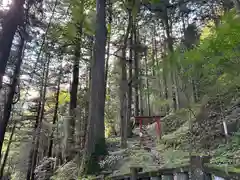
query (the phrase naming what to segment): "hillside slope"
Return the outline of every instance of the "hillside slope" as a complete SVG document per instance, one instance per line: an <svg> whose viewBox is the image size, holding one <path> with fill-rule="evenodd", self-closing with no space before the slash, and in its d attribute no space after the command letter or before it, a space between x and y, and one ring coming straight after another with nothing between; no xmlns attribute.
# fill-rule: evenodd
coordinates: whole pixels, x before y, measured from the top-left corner
<svg viewBox="0 0 240 180"><path fill-rule="evenodd" d="M226 142L223 128L221 114L220 115L218 105L212 98L208 102L203 105L194 105L192 110L186 109L181 110L162 119L162 131L163 135L161 141L156 141L152 144L146 145L150 148L140 148L139 145L138 128L134 130L135 136L128 140L128 148L122 151L118 145L119 138L114 138L109 140L110 150L110 155L102 162L102 166L106 170L114 174L121 174L128 173L130 166L135 165L142 166L145 171L152 170L161 167L176 167L183 164L188 163L190 148L193 154L210 155L212 156L211 163L219 165L226 165L239 167L240 163L240 134L238 130L240 123L240 101L235 101L228 104L225 109L224 118L228 128L229 137ZM152 139L156 139L155 124L149 125L147 131ZM192 132L189 130L192 126Z"/></svg>

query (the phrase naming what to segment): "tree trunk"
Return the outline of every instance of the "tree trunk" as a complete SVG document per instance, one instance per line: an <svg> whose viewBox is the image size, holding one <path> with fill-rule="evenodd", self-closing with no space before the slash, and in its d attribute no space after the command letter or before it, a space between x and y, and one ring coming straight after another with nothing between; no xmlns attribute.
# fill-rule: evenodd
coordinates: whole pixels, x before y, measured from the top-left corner
<svg viewBox="0 0 240 180"><path fill-rule="evenodd" d="M90 94L89 115L89 119L87 131L87 137L84 154L82 162L81 171L82 172L90 173L99 171L99 167L98 162L100 157L107 154L105 142L104 112L105 96L104 97L105 85L104 79L105 71L105 49L107 36L106 25L106 13L105 9L106 5L106 0L96 0L96 7L97 15L95 43L94 52L94 61L91 68L91 73Z"/></svg>
<svg viewBox="0 0 240 180"><path fill-rule="evenodd" d="M2 119L0 121L0 158L1 160L1 155L3 143L7 126L8 124L11 113L12 108L12 104L15 92L16 87L18 82L20 71L21 66L22 62L22 56L24 48L24 41L25 40L21 39L19 48L18 53L17 61L15 67L14 74L11 86L10 87L10 91L8 92L8 96L7 101L4 106L4 110Z"/></svg>
<svg viewBox="0 0 240 180"><path fill-rule="evenodd" d="M163 12L165 13L164 22L167 38L168 52L169 50L170 56L171 56L174 51L173 47L173 43L171 35L171 31L170 27L171 28L169 24L169 21L167 9ZM173 102L172 107L174 111L176 110L177 106L176 96L175 89L173 73L169 72L168 74L169 78L168 77L169 83L168 81L169 85L169 93L173 96L171 97Z"/></svg>
<svg viewBox="0 0 240 180"><path fill-rule="evenodd" d="M36 139L36 134L37 128L39 123L40 111L42 104L41 100L38 103L36 119L33 132L34 131L35 132L33 136L32 142L32 146L29 155L28 164L28 168L26 178L26 180L31 180L32 170L32 162L34 151L34 146ZM55 13L56 7L58 3L58 1L56 0L54 6L49 22L46 31L44 38L43 36L43 41L41 45L40 50L38 54L37 60L38 62L41 57L41 56L44 46L46 39L47 36L46 36L51 24L53 17ZM42 82L40 93L40 99L43 99L42 98L44 82L44 73L41 84Z"/></svg>
<svg viewBox="0 0 240 180"><path fill-rule="evenodd" d="M50 59L50 57L46 57L48 58L45 66L44 75L44 82L43 86L42 99L39 100L42 102L41 105L39 117L38 124L36 130L36 135L35 133L36 139L34 146L33 155L31 166L31 180L33 180L35 179L34 174L34 172L37 162L38 155L39 149L40 140L42 127L42 123L44 116L45 104L46 98L46 94L48 79Z"/></svg>
<svg viewBox="0 0 240 180"><path fill-rule="evenodd" d="M41 96L43 96L44 82L45 78L44 80L44 72L42 75L41 87L39 92L40 96L39 99L40 99L37 105L36 111L37 115L36 113L36 119L33 131L34 132L32 140L32 146L29 154L28 163L28 167L26 179L29 180L31 180L32 168L32 161L34 152L35 144L37 136L36 134L39 122L41 109L42 103L42 101L41 101L43 97ZM44 70L43 70L45 73L45 66L47 65L44 65Z"/></svg>
<svg viewBox="0 0 240 180"><path fill-rule="evenodd" d="M179 85L180 87L179 82L177 79L177 74L176 76L177 72L177 69L173 69L172 75L174 88L174 92L175 96L174 94L175 102L175 110L179 109L180 107L179 90Z"/></svg>
<svg viewBox="0 0 240 180"><path fill-rule="evenodd" d="M142 74L140 74L139 83L139 88L140 102L140 116L143 116L144 114L144 105L143 98L144 94L143 89Z"/></svg>
<svg viewBox="0 0 240 180"><path fill-rule="evenodd" d="M76 144L76 140L80 137L75 137L75 131L76 127L75 126L77 102L78 98L78 94L79 76L79 65L81 56L82 36L83 31L84 11L84 0L80 0L80 19L79 24L76 24L76 28L78 29L78 33L76 39L76 43L74 55L73 69L72 76L73 81L72 79L70 94L69 117L70 116L69 121L70 119L68 133L66 140L67 140L66 147L66 160L69 161L73 159L75 154L75 145L79 145L80 144ZM81 121L81 119L78 120Z"/></svg>
<svg viewBox="0 0 240 180"><path fill-rule="evenodd" d="M82 139L82 142L81 149L85 148L84 147L86 142L87 132L89 112L89 99L86 98L86 104L84 109L85 113L83 114L85 114L84 119L84 128L83 126L84 135ZM92 36L90 39L90 45L91 43L90 47L91 51L90 52L90 67L88 68L88 72L89 72L87 77L86 78L86 87L88 87L88 92L87 90L86 94L90 94L91 80L91 69L93 61L93 54L94 50L93 52L94 41Z"/></svg>
<svg viewBox="0 0 240 180"><path fill-rule="evenodd" d="M60 88L61 80L62 72L62 68L59 73L57 84L57 89L55 97L55 107L53 116L53 120L52 125L54 126L58 120L58 114L59 100ZM48 151L48 157L52 157L53 142L54 134L53 129L50 131L52 131L50 137L50 139Z"/></svg>
<svg viewBox="0 0 240 180"><path fill-rule="evenodd" d="M128 116L129 118L128 111L128 89L127 73L126 64L127 60L126 55L127 44L129 35L131 30L132 24L132 17L131 10L128 10L128 24L124 39L121 58L120 60L121 70L120 95L120 115L121 123L120 127L121 139L121 148L126 148L127 146L127 138L128 120Z"/></svg>
<svg viewBox="0 0 240 180"><path fill-rule="evenodd" d="M111 29L110 27L110 32L108 32L107 45L107 52L106 50L107 56L105 66L105 82L104 80L105 84L105 90L104 92L105 96L105 100L106 98L106 93L108 78L109 65L110 51L111 34ZM109 1L109 18L108 22L111 28L112 22L112 5L110 0Z"/></svg>
<svg viewBox="0 0 240 180"><path fill-rule="evenodd" d="M240 11L240 0L232 0L236 9L236 10L239 15Z"/></svg>
<svg viewBox="0 0 240 180"><path fill-rule="evenodd" d="M158 44L156 38L158 35L156 31L156 23L154 23L153 34L152 42L153 46L152 48L153 48L152 50L153 54L152 59L153 57L153 64L157 66L158 72L157 70L157 75L154 68L153 73L154 78L158 79L157 80L158 87L159 91L159 96L163 98L167 96L168 96L167 93L166 89L163 89L167 86L164 87L164 79L160 70L160 68L158 56L158 50L157 46ZM157 76L157 77L154 76L158 75Z"/></svg>
<svg viewBox="0 0 240 180"><path fill-rule="evenodd" d="M9 140L6 151L4 156L3 161L1 165L0 174L0 179L1 179L4 173L4 169L6 165L7 160L10 149L11 141L12 143L13 136L15 132L16 125L17 123L15 119L14 124L15 125L13 125L9 139Z"/></svg>
<svg viewBox="0 0 240 180"><path fill-rule="evenodd" d="M133 70L132 72L133 68L133 31L131 31L130 40L130 47L129 51L130 49L129 56L129 68L128 72L129 76L128 81L128 114L127 112L128 116L127 118L128 122L128 129L127 136L128 138L132 137L133 133L132 132L132 122L130 121L132 114L132 88L133 74Z"/></svg>
<svg viewBox="0 0 240 180"><path fill-rule="evenodd" d="M36 110L37 108L37 112L36 119L33 131L34 132L32 140L32 146L29 154L28 163L28 167L26 179L29 180L31 180L32 166L32 162L34 151L36 139L37 136L36 135L38 125L39 121L40 114L42 103L41 101L43 92L44 80L44 75L42 78L42 83L40 91L40 102L39 100Z"/></svg>
<svg viewBox="0 0 240 180"><path fill-rule="evenodd" d="M230 12L228 11L233 8L234 4L233 6L234 3L233 2L235 0L232 0L232 3L231 1L227 0L223 0L222 2L224 11L224 13Z"/></svg>
<svg viewBox="0 0 240 180"><path fill-rule="evenodd" d="M78 37L77 40L78 41L75 47L75 50L73 66L72 79L73 79L71 83L70 97L69 112L69 118L67 119L68 123L66 123L68 127L67 126L68 131L66 135L68 136L65 138L67 142L64 144L66 144L65 151L66 149L65 156L67 161L69 161L73 159L74 157L74 151L73 153L74 148L75 140L74 142L75 128L75 118L76 120L75 110L77 106L77 96L79 80L79 65L81 50L81 42L80 42L81 36L80 39ZM80 28L81 30L79 31L82 31L82 27Z"/></svg>
<svg viewBox="0 0 240 180"><path fill-rule="evenodd" d="M135 116L139 116L139 57L137 48L138 42L137 36L138 38L136 27L136 23L138 22L133 22L133 31L132 29L134 36L134 79L135 95Z"/></svg>
<svg viewBox="0 0 240 180"><path fill-rule="evenodd" d="M151 112L150 99L149 83L148 76L148 68L147 57L147 53L146 51L144 57L145 55L145 74L146 82L147 96L147 108L148 116L151 116Z"/></svg>
<svg viewBox="0 0 240 180"><path fill-rule="evenodd" d="M154 28L153 32L154 30L152 37L152 43L151 41L152 45L152 58L151 56L152 62L152 75L155 79L156 74L156 70L154 69L157 67L155 67L157 59L157 48L156 37L155 39L156 35L155 25L154 23ZM161 82L159 81L158 81L159 83ZM159 86L160 88L160 85Z"/></svg>
<svg viewBox="0 0 240 180"><path fill-rule="evenodd" d="M126 148L127 146L127 135L126 131L127 127L127 121L128 115L127 110L128 112L127 105L127 86L127 79L126 64L126 60L127 59L123 58L120 60L121 64L121 74L120 93L120 113L121 123L120 127L121 133L121 148ZM124 51L123 49L122 51ZM123 55L122 57L124 57ZM123 53L124 55L124 52Z"/></svg>
<svg viewBox="0 0 240 180"><path fill-rule="evenodd" d="M24 14L23 9L23 5L25 1L26 0L14 0L12 4L12 5L4 18L2 25L2 30L0 36L0 65L1 63L0 70L0 88L1 90L2 83L2 79L4 75L11 49L14 36L18 26L23 20L23 16Z"/></svg>

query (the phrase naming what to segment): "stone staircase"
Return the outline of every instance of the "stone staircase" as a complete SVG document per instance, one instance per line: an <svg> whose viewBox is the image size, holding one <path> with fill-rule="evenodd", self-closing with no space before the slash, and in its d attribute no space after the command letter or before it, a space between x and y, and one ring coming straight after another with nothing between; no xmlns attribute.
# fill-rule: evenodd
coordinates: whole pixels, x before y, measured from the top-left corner
<svg viewBox="0 0 240 180"><path fill-rule="evenodd" d="M143 128L142 131L142 133L140 133L140 147L141 147L145 150L149 152L153 155L155 160L158 164L162 164L163 160L163 159L158 152L156 148L157 140L152 137L148 134L145 128Z"/></svg>

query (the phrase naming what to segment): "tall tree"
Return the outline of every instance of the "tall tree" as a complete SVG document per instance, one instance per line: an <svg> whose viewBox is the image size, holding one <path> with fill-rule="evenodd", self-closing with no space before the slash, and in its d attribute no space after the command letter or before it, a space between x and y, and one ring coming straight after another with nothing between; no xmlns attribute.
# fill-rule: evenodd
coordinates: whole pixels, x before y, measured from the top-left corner
<svg viewBox="0 0 240 180"><path fill-rule="evenodd" d="M130 113L129 109L128 111L128 105L126 104L130 103L128 100L128 95L129 97L128 90L127 71L126 64L127 60L126 56L126 52L128 40L129 35L131 30L132 24L132 9L129 8L128 11L128 24L124 37L123 46L121 50L122 52L120 61L121 67L121 72L120 91L120 110L121 128L120 126L121 132L121 146L122 148L126 148L127 146L127 134L128 116L129 118L128 113Z"/></svg>
<svg viewBox="0 0 240 180"><path fill-rule="evenodd" d="M134 36L134 80L135 96L135 116L138 116L139 114L139 56L137 46L138 48L138 40L137 27L137 23L136 19L133 23L133 27L132 28L134 29L132 29Z"/></svg>
<svg viewBox="0 0 240 180"><path fill-rule="evenodd" d="M8 142L7 148L5 153L3 159L0 170L0 177L1 179L4 173L4 170L6 166L7 161L10 150L10 148L12 141L15 131L17 122L16 121L15 119L13 126L11 130L11 132Z"/></svg>
<svg viewBox="0 0 240 180"><path fill-rule="evenodd" d="M147 52L147 48L144 52L145 64L145 72L146 86L146 90L147 104L147 112L149 113L147 113L149 117L151 115L151 111L150 100L150 93L149 86L149 82L148 75L149 77L148 72L148 65Z"/></svg>
<svg viewBox="0 0 240 180"><path fill-rule="evenodd" d="M11 49L14 36L17 30L18 25L23 24L24 13L24 9L23 6L25 2L25 0L14 0L11 5L10 9L5 16L3 20L2 26L2 30L0 34L0 65L1 63L0 70L0 89L2 85L2 78L3 78L9 57Z"/></svg>
<svg viewBox="0 0 240 180"><path fill-rule="evenodd" d="M66 148L66 160L68 161L72 159L73 159L74 152L73 154L74 145L75 141L74 142L75 128L75 121L76 119L75 110L77 106L77 98L79 79L79 66L81 46L81 37L77 38L76 37L77 42L75 46L74 59L73 66L72 79L70 92L70 96L69 115L70 116L68 120L69 121L71 121L67 123L69 127L68 128L67 136L66 141L67 139ZM80 31L79 33L82 34L82 27L79 27Z"/></svg>
<svg viewBox="0 0 240 180"><path fill-rule="evenodd" d="M86 171L86 167L88 172L88 173L92 172L95 164L95 168L96 168L99 156L106 154L105 139L104 115L105 95L104 90L105 92L105 84L104 80L105 70L105 49L107 37L106 22L106 0L96 0L96 9L97 13L96 20L96 31L94 49L94 60L91 67L91 74L90 93L89 112L89 116L87 132L87 137L84 154L81 170Z"/></svg>
<svg viewBox="0 0 240 180"><path fill-rule="evenodd" d="M132 28L131 26L130 40L129 38L130 43L128 44L130 44L129 51L129 59L128 63L129 61L128 78L128 108L127 112L128 111L127 115L128 115L127 119L128 123L127 122L128 126L128 129L127 136L130 137L132 136L132 124L130 120L132 115L132 101L133 97L132 99L133 85L132 87L133 83L133 33ZM133 24L131 21L131 25Z"/></svg>
<svg viewBox="0 0 240 180"><path fill-rule="evenodd" d="M108 21L109 25L107 43L107 49L106 53L107 57L106 56L105 72L105 96L106 98L106 93L108 78L109 67L110 51L111 35L112 19L113 14L112 10L113 12L112 7L112 2L109 0L108 3L109 3L108 12Z"/></svg>
<svg viewBox="0 0 240 180"><path fill-rule="evenodd" d="M60 90L61 80L62 68L61 66L60 69L59 74L60 74L57 81L57 88L55 96L55 104L53 118L52 125L55 125L57 123L58 117L59 100ZM48 157L52 157L53 153L54 136L54 134L53 130L52 128L51 132L49 144L48 151ZM56 154L55 155L56 157Z"/></svg>
<svg viewBox="0 0 240 180"><path fill-rule="evenodd" d="M20 72L20 68L22 63L22 57L24 49L24 42L25 40L21 37L18 51L18 55L15 66L14 74L12 80L12 81L9 92L8 91L7 101L5 104L4 109L3 116L0 122L0 157L1 159L1 155L3 144L4 138L5 136L6 130L9 120L11 113L13 100L15 93L15 92L18 82Z"/></svg>
<svg viewBox="0 0 240 180"><path fill-rule="evenodd" d="M46 61L44 65L43 78L43 85L42 83L43 88L41 93L42 93L40 101L41 101L41 105L39 111L39 118L37 122L38 122L35 134L36 136L33 149L33 153L31 165L31 180L34 180L35 178L35 171L34 173L37 164L37 160L39 155L39 150L40 138L42 129L42 125L45 112L46 96L47 86L49 79L48 80L49 70L50 59L51 60L50 54L47 54L46 57Z"/></svg>

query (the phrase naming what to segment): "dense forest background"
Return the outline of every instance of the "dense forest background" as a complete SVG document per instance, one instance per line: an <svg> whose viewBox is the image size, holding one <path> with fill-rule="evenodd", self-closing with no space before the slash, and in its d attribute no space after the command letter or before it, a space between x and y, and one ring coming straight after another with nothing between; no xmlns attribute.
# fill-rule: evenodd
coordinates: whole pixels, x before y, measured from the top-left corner
<svg viewBox="0 0 240 180"><path fill-rule="evenodd" d="M133 117L160 115L162 123L162 139L157 142L156 149L161 156L163 166L175 166L184 162L194 153L211 155L213 164L231 165L239 168L240 160L240 69L240 0L87 0L1 0L0 17L1 21L0 48L0 151L1 162L0 177L11 176L13 180L68 179L80 179L86 174L94 175L113 167L121 173L126 171L120 167L126 167L124 163L120 166L115 164L121 159L128 158L126 164L144 162L146 168L154 163L146 161L146 152L132 150L130 145L134 136L133 131ZM111 148L118 148L124 150L124 156L109 153ZM149 127L149 134L156 139L155 131Z"/></svg>

